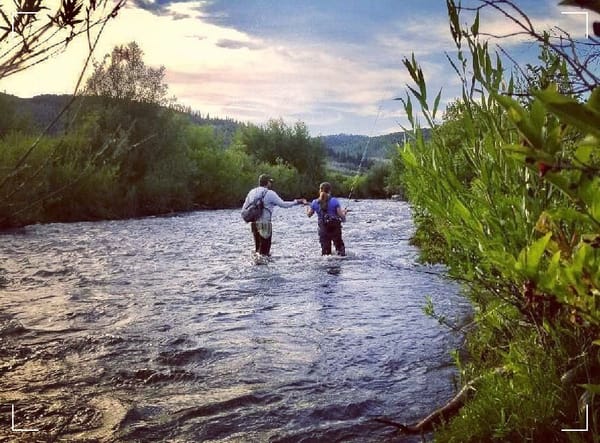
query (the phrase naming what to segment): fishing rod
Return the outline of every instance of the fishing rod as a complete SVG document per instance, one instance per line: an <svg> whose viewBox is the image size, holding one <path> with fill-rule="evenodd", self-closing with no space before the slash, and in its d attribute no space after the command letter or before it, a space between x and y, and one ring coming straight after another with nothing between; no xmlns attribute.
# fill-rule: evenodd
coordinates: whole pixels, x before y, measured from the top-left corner
<svg viewBox="0 0 600 443"><path fill-rule="evenodd" d="M348 197L346 198L350 201L354 192L357 183L362 171L363 164L367 158L367 154L370 143L373 136L374 131L382 110L383 104L383 100L380 100L377 112L376 117L372 126L369 134L367 137L367 141L360 160L358 167L357 172L353 179ZM350 211L347 205L345 208L346 212ZM309 203L304 204L308 205Z"/></svg>
<svg viewBox="0 0 600 443"><path fill-rule="evenodd" d="M383 101L380 101L375 119L366 143L358 167L357 172L352 182L350 190L348 197L348 201L350 201L354 192L357 183L362 171L363 164L366 159L369 146L378 120L380 116L383 104ZM346 206L346 211L349 208Z"/></svg>

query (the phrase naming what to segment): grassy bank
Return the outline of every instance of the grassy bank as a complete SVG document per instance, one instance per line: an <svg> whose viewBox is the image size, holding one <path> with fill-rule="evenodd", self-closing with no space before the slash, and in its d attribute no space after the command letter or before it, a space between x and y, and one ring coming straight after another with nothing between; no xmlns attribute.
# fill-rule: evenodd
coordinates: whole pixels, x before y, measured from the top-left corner
<svg viewBox="0 0 600 443"><path fill-rule="evenodd" d="M542 36L538 65L528 67L526 77L511 73L478 37L479 15L470 28L461 28L460 9L450 0L448 5L451 28L458 50L454 66L463 84L463 97L447 108L441 123L437 118L438 96L429 102L426 82L415 58L404 61L415 84L403 102L413 125L413 137L398 154L403 167L398 172L414 209L417 232L414 241L422 247L425 260L446 262L451 273L465 282L465 288L476 313L467 335L467 358L457 362L464 382L479 380L469 400L456 417L436 432L436 441L597 441L600 430L600 349L600 88L581 93L575 90L577 72L571 71L572 63ZM425 141L413 110L415 103L431 128L431 138ZM560 430L586 427L585 405L589 405L588 433L565 433Z"/></svg>

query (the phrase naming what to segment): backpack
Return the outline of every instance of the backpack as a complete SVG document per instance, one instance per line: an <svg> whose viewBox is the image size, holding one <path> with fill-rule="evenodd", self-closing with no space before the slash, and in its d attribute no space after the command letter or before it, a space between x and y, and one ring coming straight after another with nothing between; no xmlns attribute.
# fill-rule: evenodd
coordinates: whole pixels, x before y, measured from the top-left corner
<svg viewBox="0 0 600 443"><path fill-rule="evenodd" d="M256 222L261 215L264 208L264 204L263 200L268 190L266 190L261 196L257 198L242 209L241 216L245 222Z"/></svg>
<svg viewBox="0 0 600 443"><path fill-rule="evenodd" d="M327 212L330 199L329 197L324 201L319 202L320 208L321 208L323 224L327 230L333 230L337 228L341 227L342 219L336 215L332 215Z"/></svg>

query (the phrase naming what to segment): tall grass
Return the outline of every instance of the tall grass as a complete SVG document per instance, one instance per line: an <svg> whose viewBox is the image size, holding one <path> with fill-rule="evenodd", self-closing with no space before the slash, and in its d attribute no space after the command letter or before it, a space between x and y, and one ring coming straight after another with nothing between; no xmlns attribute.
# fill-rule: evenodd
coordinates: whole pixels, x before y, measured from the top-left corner
<svg viewBox="0 0 600 443"><path fill-rule="evenodd" d="M566 89L567 61L541 47L541 65L536 67L537 78L552 78L555 82L528 81L525 93L514 99L515 80L507 74L500 57L494 57L477 36L477 22L469 29L459 28L459 11L451 0L447 3L458 49L455 68L463 83L463 96L448 109L441 124L436 121L439 94L429 103L426 83L415 57L404 62L415 84L403 102L415 135L400 151L403 167L401 174L409 199L414 206L418 240L429 256L448 264L451 273L465 281L475 310L476 328L468 334L468 360L460 363L465 382L479 376L482 380L473 398L447 427L437 433L438 441L556 441L581 438L561 432L560 428L576 428L582 425L581 405L586 402L591 412L589 422L590 434L596 442L600 426L600 403L595 395L600 392L600 199L600 88L596 88L584 103ZM413 112L415 103L433 131L427 142ZM568 383L560 381L575 371L579 375Z"/></svg>

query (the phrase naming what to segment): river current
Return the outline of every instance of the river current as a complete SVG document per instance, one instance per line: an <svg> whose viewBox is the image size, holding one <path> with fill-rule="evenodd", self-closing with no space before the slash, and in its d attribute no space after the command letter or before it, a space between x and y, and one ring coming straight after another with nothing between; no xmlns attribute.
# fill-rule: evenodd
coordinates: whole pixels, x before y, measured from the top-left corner
<svg viewBox="0 0 600 443"><path fill-rule="evenodd" d="M417 265L418 251L408 243L413 230L410 209L405 203L381 200L341 201L351 209L343 233L349 257L320 257L315 217L308 219L301 207L274 210L272 261L258 266L252 260L253 245L249 226L240 219L239 210L202 211L171 216L128 220L37 225L0 235L0 441L200 442L355 442L420 441L420 438L397 436L395 430L372 420L380 416L403 423L415 422L453 396L456 373L450 353L463 339L424 314L425 296L431 296L437 310L460 321L470 311L456 284L444 276L443 268Z"/></svg>

